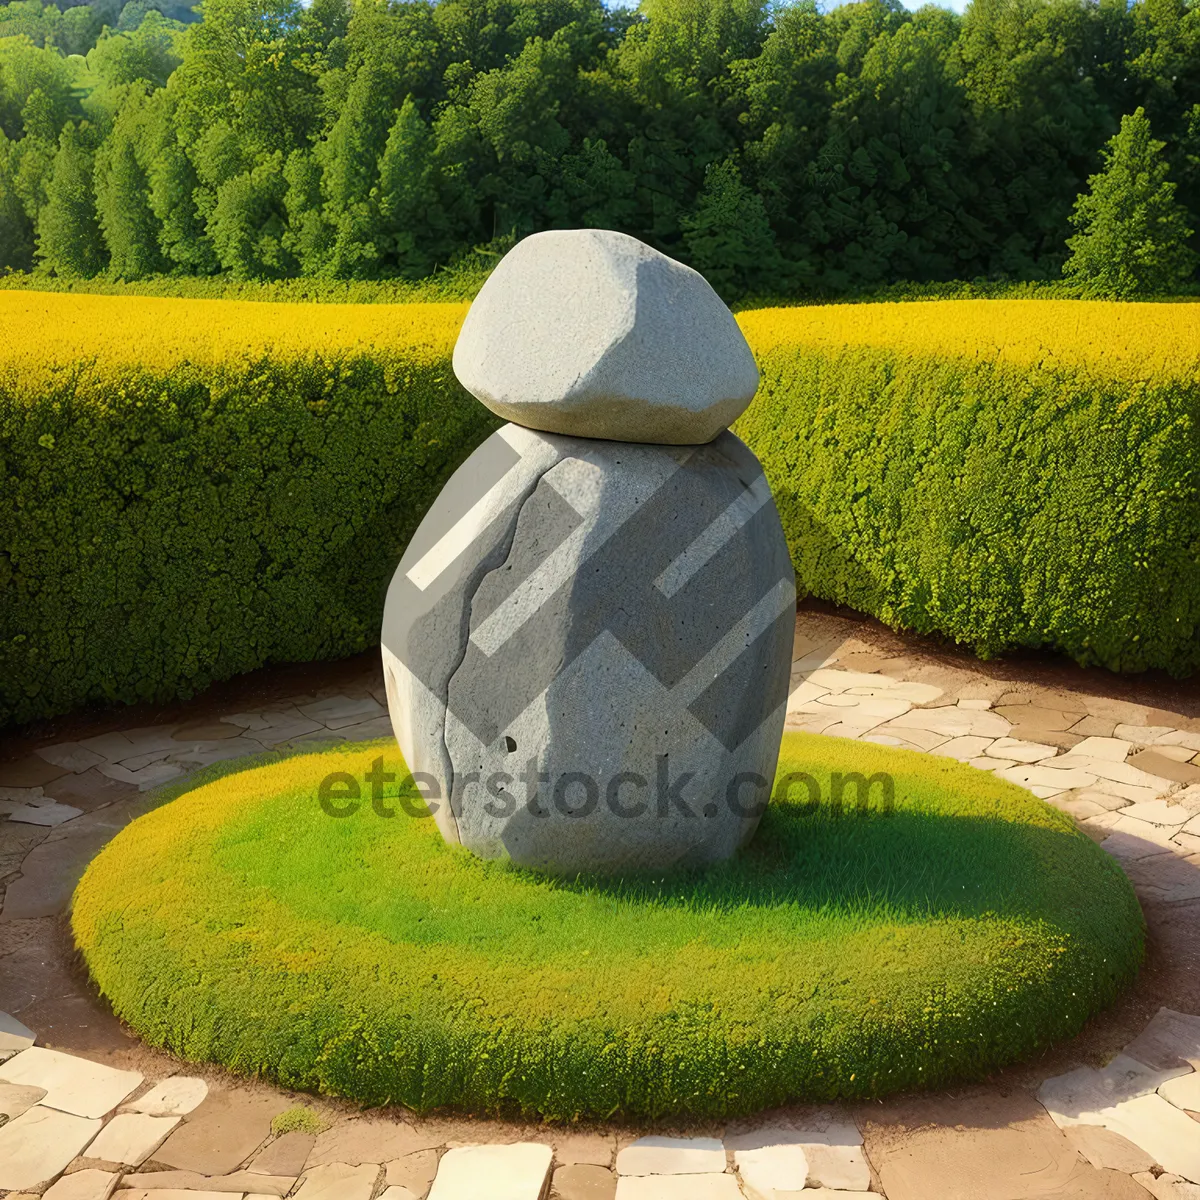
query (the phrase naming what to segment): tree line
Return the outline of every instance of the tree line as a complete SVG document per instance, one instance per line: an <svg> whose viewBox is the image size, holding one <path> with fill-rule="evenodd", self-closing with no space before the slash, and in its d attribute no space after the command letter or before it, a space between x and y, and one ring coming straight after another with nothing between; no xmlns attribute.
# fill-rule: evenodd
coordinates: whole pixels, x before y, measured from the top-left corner
<svg viewBox="0 0 1200 1200"><path fill-rule="evenodd" d="M483 245L551 227L604 226L628 232L699 268L725 293L845 294L903 280L1049 280L1103 266L1160 229L1171 245L1157 255L1174 287L1193 279L1200 214L1200 2L1187 0L973 0L964 16L933 6L909 13L895 0L858 0L824 13L810 0L645 0L636 11L606 8L599 0L237 0L205 0L194 12L154 0L60 8L20 0L0 7L0 269L132 280L165 274L250 278L418 279Z"/></svg>

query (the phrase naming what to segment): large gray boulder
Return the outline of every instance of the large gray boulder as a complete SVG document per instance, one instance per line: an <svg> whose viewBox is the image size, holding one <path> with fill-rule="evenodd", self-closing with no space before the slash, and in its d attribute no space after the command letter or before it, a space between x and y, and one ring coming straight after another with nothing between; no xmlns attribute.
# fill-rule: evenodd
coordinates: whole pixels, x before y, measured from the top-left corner
<svg viewBox="0 0 1200 1200"><path fill-rule="evenodd" d="M784 719L795 604L794 574L778 515L758 460L728 431L709 444L682 447L597 441L540 433L509 424L486 441L452 477L414 536L389 589L381 635L389 706L400 747L428 797L443 836L482 855L556 873L609 872L709 863L729 856L753 833L773 779Z"/></svg>
<svg viewBox="0 0 1200 1200"><path fill-rule="evenodd" d="M604 230L546 231L523 239L501 261L472 304L454 350L453 368L463 385L497 415L531 428L583 437L672 444L698 444L712 440L746 408L759 384L755 359L731 312L699 273L625 234Z"/></svg>

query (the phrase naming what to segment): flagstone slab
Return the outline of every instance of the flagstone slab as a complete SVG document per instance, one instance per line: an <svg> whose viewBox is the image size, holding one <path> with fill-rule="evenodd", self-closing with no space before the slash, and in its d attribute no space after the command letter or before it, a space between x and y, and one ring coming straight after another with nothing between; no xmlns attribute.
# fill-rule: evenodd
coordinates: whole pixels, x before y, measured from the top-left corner
<svg viewBox="0 0 1200 1200"><path fill-rule="evenodd" d="M1116 762L1106 758L1079 754L1075 748L1060 757L1055 766L1082 769L1102 779L1144 789L1152 789L1157 796L1178 787L1175 781L1141 770L1127 762Z"/></svg>
<svg viewBox="0 0 1200 1200"><path fill-rule="evenodd" d="M248 757L264 754L264 748L261 743L248 737L235 737L230 739L197 742L170 754L168 761L197 768L241 757Z"/></svg>
<svg viewBox="0 0 1200 1200"><path fill-rule="evenodd" d="M14 822L51 827L55 827L81 815L83 810L67 805L52 802L47 804L14 806L9 809L9 819Z"/></svg>
<svg viewBox="0 0 1200 1200"><path fill-rule="evenodd" d="M333 1162L355 1165L367 1163L379 1164L402 1158L418 1151L437 1148L441 1143L439 1133L421 1133L409 1123L366 1117L341 1122L318 1136L305 1165L309 1168Z"/></svg>
<svg viewBox="0 0 1200 1200"><path fill-rule="evenodd" d="M939 756L951 757L963 762L970 762L972 759L989 755L996 739L979 736L964 736L951 739L937 747L934 752Z"/></svg>
<svg viewBox="0 0 1200 1200"><path fill-rule="evenodd" d="M38 1103L46 1094L43 1088L23 1085L0 1083L0 1115L10 1120L20 1115Z"/></svg>
<svg viewBox="0 0 1200 1200"><path fill-rule="evenodd" d="M400 1185L410 1190L419 1197L425 1197L436 1175L439 1155L435 1149L428 1149L409 1154L385 1164L385 1182L389 1185Z"/></svg>
<svg viewBox="0 0 1200 1200"><path fill-rule="evenodd" d="M549 1145L537 1143L517 1143L506 1145L480 1145L455 1148L443 1154L428 1200L475 1200L485 1195L491 1200L540 1200L551 1168L552 1150Z"/></svg>
<svg viewBox="0 0 1200 1200"><path fill-rule="evenodd" d="M1135 888L1146 898L1175 902L1183 900L1200 898L1200 856L1182 857L1176 854L1164 853L1125 861L1124 868Z"/></svg>
<svg viewBox="0 0 1200 1200"><path fill-rule="evenodd" d="M256 1156L247 1168L250 1172L267 1175L298 1176L302 1173L316 1141L316 1135L294 1130L279 1136Z"/></svg>
<svg viewBox="0 0 1200 1200"><path fill-rule="evenodd" d="M155 1152L155 1160L176 1169L197 1172L204 1175L225 1175L237 1169L269 1136L271 1120L288 1106L286 1098L279 1095L259 1095L237 1089L211 1091L205 1099L189 1116L187 1121L170 1134L163 1146Z"/></svg>
<svg viewBox="0 0 1200 1200"><path fill-rule="evenodd" d="M1142 858L1175 850L1172 840L1174 829L1128 818L1125 814L1126 810L1118 810L1114 821L1109 825L1110 835L1102 844L1107 852L1121 859L1131 859Z"/></svg>
<svg viewBox="0 0 1200 1200"><path fill-rule="evenodd" d="M1094 758L1117 763L1123 763L1133 748L1133 743L1127 739L1111 737L1087 736L1074 747L1072 753L1084 757Z"/></svg>
<svg viewBox="0 0 1200 1200"><path fill-rule="evenodd" d="M115 780L134 785L142 792L178 777L185 772L180 764L161 761L155 761L147 765L135 770L116 763L107 763L97 768L103 774Z"/></svg>
<svg viewBox="0 0 1200 1200"><path fill-rule="evenodd" d="M361 723L366 720L387 715L387 710L370 697L333 696L307 705L300 706L299 710L304 716L320 722L329 729L336 729Z"/></svg>
<svg viewBox="0 0 1200 1200"><path fill-rule="evenodd" d="M804 1150L800 1145L794 1143L770 1145L734 1151L735 1167L744 1193L753 1200L773 1200L781 1193L796 1193L805 1187L809 1173L809 1162Z"/></svg>
<svg viewBox="0 0 1200 1200"><path fill-rule="evenodd" d="M1153 744L1160 747L1165 746L1178 746L1190 749L1194 752L1200 752L1200 733L1182 730L1173 730L1156 738Z"/></svg>
<svg viewBox="0 0 1200 1200"><path fill-rule="evenodd" d="M90 1168L62 1176L43 1196L43 1200L108 1200L116 1188L121 1177L120 1173Z"/></svg>
<svg viewBox="0 0 1200 1200"><path fill-rule="evenodd" d="M79 744L68 742L38 749L34 752L46 761L73 773L83 772L105 761L105 757Z"/></svg>
<svg viewBox="0 0 1200 1200"><path fill-rule="evenodd" d="M1018 764L1012 767L1006 768L995 773L1000 777L1041 794L1037 789L1043 789L1049 794L1055 794L1059 792L1090 787L1096 783L1096 777L1082 770L1052 768L1045 764Z"/></svg>
<svg viewBox="0 0 1200 1200"><path fill-rule="evenodd" d="M617 1186L617 1176L606 1167L593 1164L569 1164L558 1167L553 1174L551 1195L557 1200L614 1200Z"/></svg>
<svg viewBox="0 0 1200 1200"><path fill-rule="evenodd" d="M1195 1071L1168 1081L1158 1087L1158 1094L1179 1109L1187 1111L1200 1112L1200 1072Z"/></svg>
<svg viewBox="0 0 1200 1200"><path fill-rule="evenodd" d="M392 1185L386 1187L383 1192L379 1195L378 1200L421 1200L421 1197L406 1187L399 1185ZM247 1197L246 1200L254 1200L254 1197Z"/></svg>
<svg viewBox="0 0 1200 1200"><path fill-rule="evenodd" d="M1192 811L1184 806L1159 799L1154 801L1135 804L1125 808L1122 815L1127 818L1140 820L1160 826L1181 827L1194 817Z"/></svg>
<svg viewBox="0 0 1200 1200"><path fill-rule="evenodd" d="M75 1056L33 1045L0 1065L0 1080L45 1089L44 1106L82 1117L98 1118L113 1110L143 1082L143 1076L139 1072L119 1070Z"/></svg>
<svg viewBox="0 0 1200 1200"><path fill-rule="evenodd" d="M180 1116L155 1116L139 1113L119 1113L109 1121L89 1148L89 1156L111 1162L137 1166L146 1161L179 1123Z"/></svg>
<svg viewBox="0 0 1200 1200"><path fill-rule="evenodd" d="M994 741L985 752L988 756L1007 759L1017 763L1035 763L1058 755L1058 748L1052 745L1020 740L1009 737L1001 737Z"/></svg>
<svg viewBox="0 0 1200 1200"><path fill-rule="evenodd" d="M1161 1007L1139 1036L1126 1046L1124 1053L1154 1069L1162 1070L1189 1067L1200 1071L1200 1017Z"/></svg>
<svg viewBox="0 0 1200 1200"><path fill-rule="evenodd" d="M1042 707L1037 705L998 705L994 706L993 711L1013 723L1027 727L1043 729L1047 731L1067 731L1085 715L1082 711L1066 711Z"/></svg>
<svg viewBox="0 0 1200 1200"><path fill-rule="evenodd" d="M1155 1165L1154 1159L1138 1146L1124 1137L1101 1126L1091 1125L1072 1125L1063 1130L1064 1136L1069 1144L1086 1158L1091 1165L1099 1169L1122 1171L1128 1174L1148 1170Z"/></svg>
<svg viewBox="0 0 1200 1200"><path fill-rule="evenodd" d="M230 1193L208 1189L203 1190L181 1189L149 1189L139 1187L126 1190L121 1189L116 1200L230 1200Z"/></svg>
<svg viewBox="0 0 1200 1200"><path fill-rule="evenodd" d="M1164 1169L1193 1183L1200 1184L1200 1138L1197 1134L1198 1123L1158 1094L1140 1096L1104 1111L1102 1124L1107 1128L1125 1137L1146 1151Z"/></svg>
<svg viewBox="0 0 1200 1200"><path fill-rule="evenodd" d="M618 1178L615 1200L743 1200L743 1194L733 1174L701 1173L684 1175L625 1176Z"/></svg>
<svg viewBox="0 0 1200 1200"><path fill-rule="evenodd" d="M101 1128L100 1119L83 1117L39 1105L35 1106L0 1127L0 1189L16 1190L35 1187L51 1180L62 1172L73 1159L80 1154Z"/></svg>
<svg viewBox="0 0 1200 1200"><path fill-rule="evenodd" d="M126 1104L126 1108L154 1116L176 1116L189 1114L204 1100L208 1092L208 1084L200 1077L172 1076L154 1085L149 1091Z"/></svg>
<svg viewBox="0 0 1200 1200"><path fill-rule="evenodd" d="M132 785L108 778L95 768L79 774L66 774L46 785L46 794L58 802L89 812L136 793L136 788Z"/></svg>
<svg viewBox="0 0 1200 1200"><path fill-rule="evenodd" d="M1011 731L1011 723L995 712L965 710L952 706L947 707L915 709L889 722L888 729L907 729L922 730L950 737L973 736L1004 737Z"/></svg>
<svg viewBox="0 0 1200 1200"><path fill-rule="evenodd" d="M725 1147L720 1140L712 1138L678 1138L659 1136L646 1136L638 1139L621 1150L617 1156L616 1167L618 1175L636 1176L686 1174L725 1171Z"/></svg>
<svg viewBox="0 0 1200 1200"><path fill-rule="evenodd" d="M1150 745L1159 738L1178 732L1169 726L1154 725L1140 726L1129 724L1118 724L1113 732L1116 737L1130 741L1139 745Z"/></svg>

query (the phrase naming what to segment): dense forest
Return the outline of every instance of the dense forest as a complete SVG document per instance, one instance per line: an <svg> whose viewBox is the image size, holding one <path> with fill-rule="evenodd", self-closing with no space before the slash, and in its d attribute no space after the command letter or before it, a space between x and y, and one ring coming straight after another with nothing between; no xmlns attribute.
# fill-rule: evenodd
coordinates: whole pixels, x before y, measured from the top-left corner
<svg viewBox="0 0 1200 1200"><path fill-rule="evenodd" d="M1140 137L1174 187L1184 236L1200 227L1200 4L1195 0L973 0L963 17L936 6L909 13L894 0L861 0L824 12L809 0L645 0L637 10L609 9L596 0L206 0L195 11L154 0L58 8L23 0L0 7L0 268L131 280L163 274L269 278L420 278L478 246L545 228L590 225L623 229L698 267L725 290L837 294L901 280L1060 278L1076 200L1103 165L1106 143L1139 107L1150 124Z"/></svg>

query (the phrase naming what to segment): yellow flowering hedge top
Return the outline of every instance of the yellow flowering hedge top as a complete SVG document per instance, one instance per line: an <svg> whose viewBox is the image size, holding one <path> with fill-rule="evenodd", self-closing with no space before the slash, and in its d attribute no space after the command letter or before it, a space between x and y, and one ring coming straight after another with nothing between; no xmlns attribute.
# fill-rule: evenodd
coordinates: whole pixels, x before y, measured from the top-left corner
<svg viewBox="0 0 1200 1200"><path fill-rule="evenodd" d="M211 778L130 824L90 863L73 900L73 930L93 977L120 1017L152 1044L294 1087L421 1109L520 1110L554 1119L729 1115L796 1100L829 1102L976 1077L1075 1031L1130 980L1140 962L1143 934L1138 902L1116 863L1059 813L1016 786L947 759L803 733L784 737L779 776L790 775L743 854L708 871L618 879L553 880L446 845L421 803L393 742L332 748L266 765L222 764ZM319 805L319 782L339 771L359 782L357 805L341 777L331 815ZM834 772L876 779L864 798L851 783L836 802ZM396 777L376 799L365 777L377 759Z"/></svg>
<svg viewBox="0 0 1200 1200"><path fill-rule="evenodd" d="M797 348L826 353L851 348L888 350L916 357L969 359L980 363L1072 369L1137 378L1200 379L1200 303L1126 303L1068 300L949 300L928 302L856 304L762 309L743 312L737 319L760 360L774 348Z"/></svg>
<svg viewBox="0 0 1200 1200"><path fill-rule="evenodd" d="M0 326L6 333L0 348L0 367L35 373L89 361L117 368L167 372L184 364L219 365L270 358L289 359L317 354L327 358L401 353L423 361L448 359L469 304L395 304L381 305L273 303L0 291Z"/></svg>

